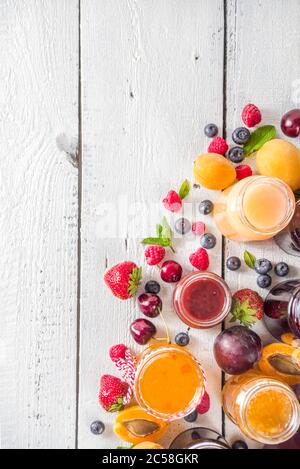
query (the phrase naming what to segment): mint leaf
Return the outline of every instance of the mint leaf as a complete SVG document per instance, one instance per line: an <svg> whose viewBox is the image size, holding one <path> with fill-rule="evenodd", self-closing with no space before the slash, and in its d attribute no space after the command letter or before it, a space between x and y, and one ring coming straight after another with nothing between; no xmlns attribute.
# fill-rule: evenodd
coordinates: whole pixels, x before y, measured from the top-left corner
<svg viewBox="0 0 300 469"><path fill-rule="evenodd" d="M166 247L170 246L171 242L171 239L169 238L161 238L153 237L149 237L144 239L140 242L143 244L152 245L158 245Z"/></svg>
<svg viewBox="0 0 300 469"><path fill-rule="evenodd" d="M162 236L162 232L163 228L161 224L157 224L156 227L156 233L158 238L161 238Z"/></svg>
<svg viewBox="0 0 300 469"><path fill-rule="evenodd" d="M252 269L254 269L254 264L256 260L256 257L248 251L246 250L244 253L244 260L247 265Z"/></svg>
<svg viewBox="0 0 300 469"><path fill-rule="evenodd" d="M117 446L116 449L121 449L123 450L128 449L132 449L134 446L134 444L132 444L128 446Z"/></svg>
<svg viewBox="0 0 300 469"><path fill-rule="evenodd" d="M272 139L276 136L276 130L274 126L272 125L266 125L258 128L251 134L250 138L243 148L246 155L249 155L257 151L267 142Z"/></svg>
<svg viewBox="0 0 300 469"><path fill-rule="evenodd" d="M190 191L190 185L188 180L186 179L185 179L180 188L179 193L179 197L182 199L186 198Z"/></svg>
<svg viewBox="0 0 300 469"><path fill-rule="evenodd" d="M164 238L169 238L171 241L173 234L172 230L166 218L165 216L162 221L162 226L161 237Z"/></svg>

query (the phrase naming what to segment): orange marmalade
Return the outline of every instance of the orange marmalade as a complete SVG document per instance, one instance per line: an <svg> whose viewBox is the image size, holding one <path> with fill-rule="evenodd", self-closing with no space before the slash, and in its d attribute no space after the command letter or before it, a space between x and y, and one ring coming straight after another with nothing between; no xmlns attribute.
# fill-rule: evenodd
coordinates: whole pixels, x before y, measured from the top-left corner
<svg viewBox="0 0 300 469"><path fill-rule="evenodd" d="M277 444L285 441L291 438L297 431L300 425L300 407L297 398L291 388L285 383L271 377L267 377L254 369L241 375L232 377L226 383L223 390L223 402L224 410L227 415L240 429L245 435L252 439L265 444Z"/></svg>

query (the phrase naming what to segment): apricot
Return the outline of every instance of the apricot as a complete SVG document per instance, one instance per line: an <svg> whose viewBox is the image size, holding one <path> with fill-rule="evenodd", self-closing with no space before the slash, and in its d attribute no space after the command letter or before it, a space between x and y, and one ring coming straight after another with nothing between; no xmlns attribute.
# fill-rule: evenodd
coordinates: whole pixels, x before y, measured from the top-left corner
<svg viewBox="0 0 300 469"><path fill-rule="evenodd" d="M140 443L134 446L132 449L164 449L163 446L162 446L159 444L147 441Z"/></svg>
<svg viewBox="0 0 300 469"><path fill-rule="evenodd" d="M262 175L276 177L284 181L294 191L300 188L300 150L290 142L279 139L274 139L265 143L256 154L256 163L258 172Z"/></svg>
<svg viewBox="0 0 300 469"><path fill-rule="evenodd" d="M234 166L223 156L215 153L206 153L197 157L194 163L194 175L196 179L200 184L209 189L216 190L222 190L230 186L234 182L236 178L236 174Z"/></svg>
<svg viewBox="0 0 300 469"><path fill-rule="evenodd" d="M300 350L287 344L279 343L274 343L263 347L262 356L258 364L259 369L265 374L273 377L285 382L290 385L293 385L300 382Z"/></svg>
<svg viewBox="0 0 300 469"><path fill-rule="evenodd" d="M149 414L143 409L136 405L127 408L121 411L116 418L114 425L114 433L123 440L137 445L138 443L151 442L155 442L161 438L166 431L168 427L167 423Z"/></svg>

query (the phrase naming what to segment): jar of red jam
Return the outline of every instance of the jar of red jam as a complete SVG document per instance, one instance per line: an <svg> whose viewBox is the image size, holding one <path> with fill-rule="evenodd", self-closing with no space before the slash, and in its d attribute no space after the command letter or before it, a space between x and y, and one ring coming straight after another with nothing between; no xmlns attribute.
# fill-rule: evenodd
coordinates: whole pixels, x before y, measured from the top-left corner
<svg viewBox="0 0 300 469"><path fill-rule="evenodd" d="M190 327L195 328L209 328L221 323L231 310L232 298L230 290L225 281L219 275L209 272L192 272L179 281L174 291L173 298L174 309L181 320Z"/></svg>

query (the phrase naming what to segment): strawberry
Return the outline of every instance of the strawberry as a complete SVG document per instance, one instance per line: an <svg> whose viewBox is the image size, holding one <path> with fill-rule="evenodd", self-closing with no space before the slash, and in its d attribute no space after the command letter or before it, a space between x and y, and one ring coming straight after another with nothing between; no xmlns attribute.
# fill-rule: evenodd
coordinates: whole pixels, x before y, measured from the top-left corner
<svg viewBox="0 0 300 469"><path fill-rule="evenodd" d="M164 247L157 245L149 245L145 250L145 255L146 261L148 265L156 265L160 262L161 262L164 257L166 252Z"/></svg>
<svg viewBox="0 0 300 469"><path fill-rule="evenodd" d="M125 261L125 262L118 264L111 268L106 272L104 276L104 280L106 284L111 290L114 296L118 297L120 299L125 300L135 295L137 290L138 285L141 279L141 268L137 267L136 263L129 261Z"/></svg>
<svg viewBox="0 0 300 469"><path fill-rule="evenodd" d="M200 402L196 408L196 411L200 414L204 414L209 411L210 405L210 399L209 394L205 391Z"/></svg>
<svg viewBox="0 0 300 469"><path fill-rule="evenodd" d="M263 316L264 312L264 304L263 300L259 294L255 291L245 288L247 289L242 289L234 293L231 314L232 312L233 317L230 322L233 322L237 320L243 325L247 327L251 327L257 320L261 320Z"/></svg>
<svg viewBox="0 0 300 469"><path fill-rule="evenodd" d="M118 378L111 375L103 375L100 381L99 402L106 411L111 412L120 411L124 406L124 398L128 391L129 386L126 382L122 381Z"/></svg>
<svg viewBox="0 0 300 469"><path fill-rule="evenodd" d="M203 248L201 247L195 252L190 255L189 260L193 267L197 268L198 270L203 271L207 270L207 269L209 265L209 259L207 251Z"/></svg>
<svg viewBox="0 0 300 469"><path fill-rule="evenodd" d="M180 210L182 205L182 201L179 195L176 191L172 190L170 190L167 195L163 200L163 203L166 209L172 212L176 212Z"/></svg>
<svg viewBox="0 0 300 469"><path fill-rule="evenodd" d="M117 362L119 358L124 359L125 359L125 352L129 349L123 344L118 344L113 346L112 346L109 351L109 355L111 359L113 362Z"/></svg>

